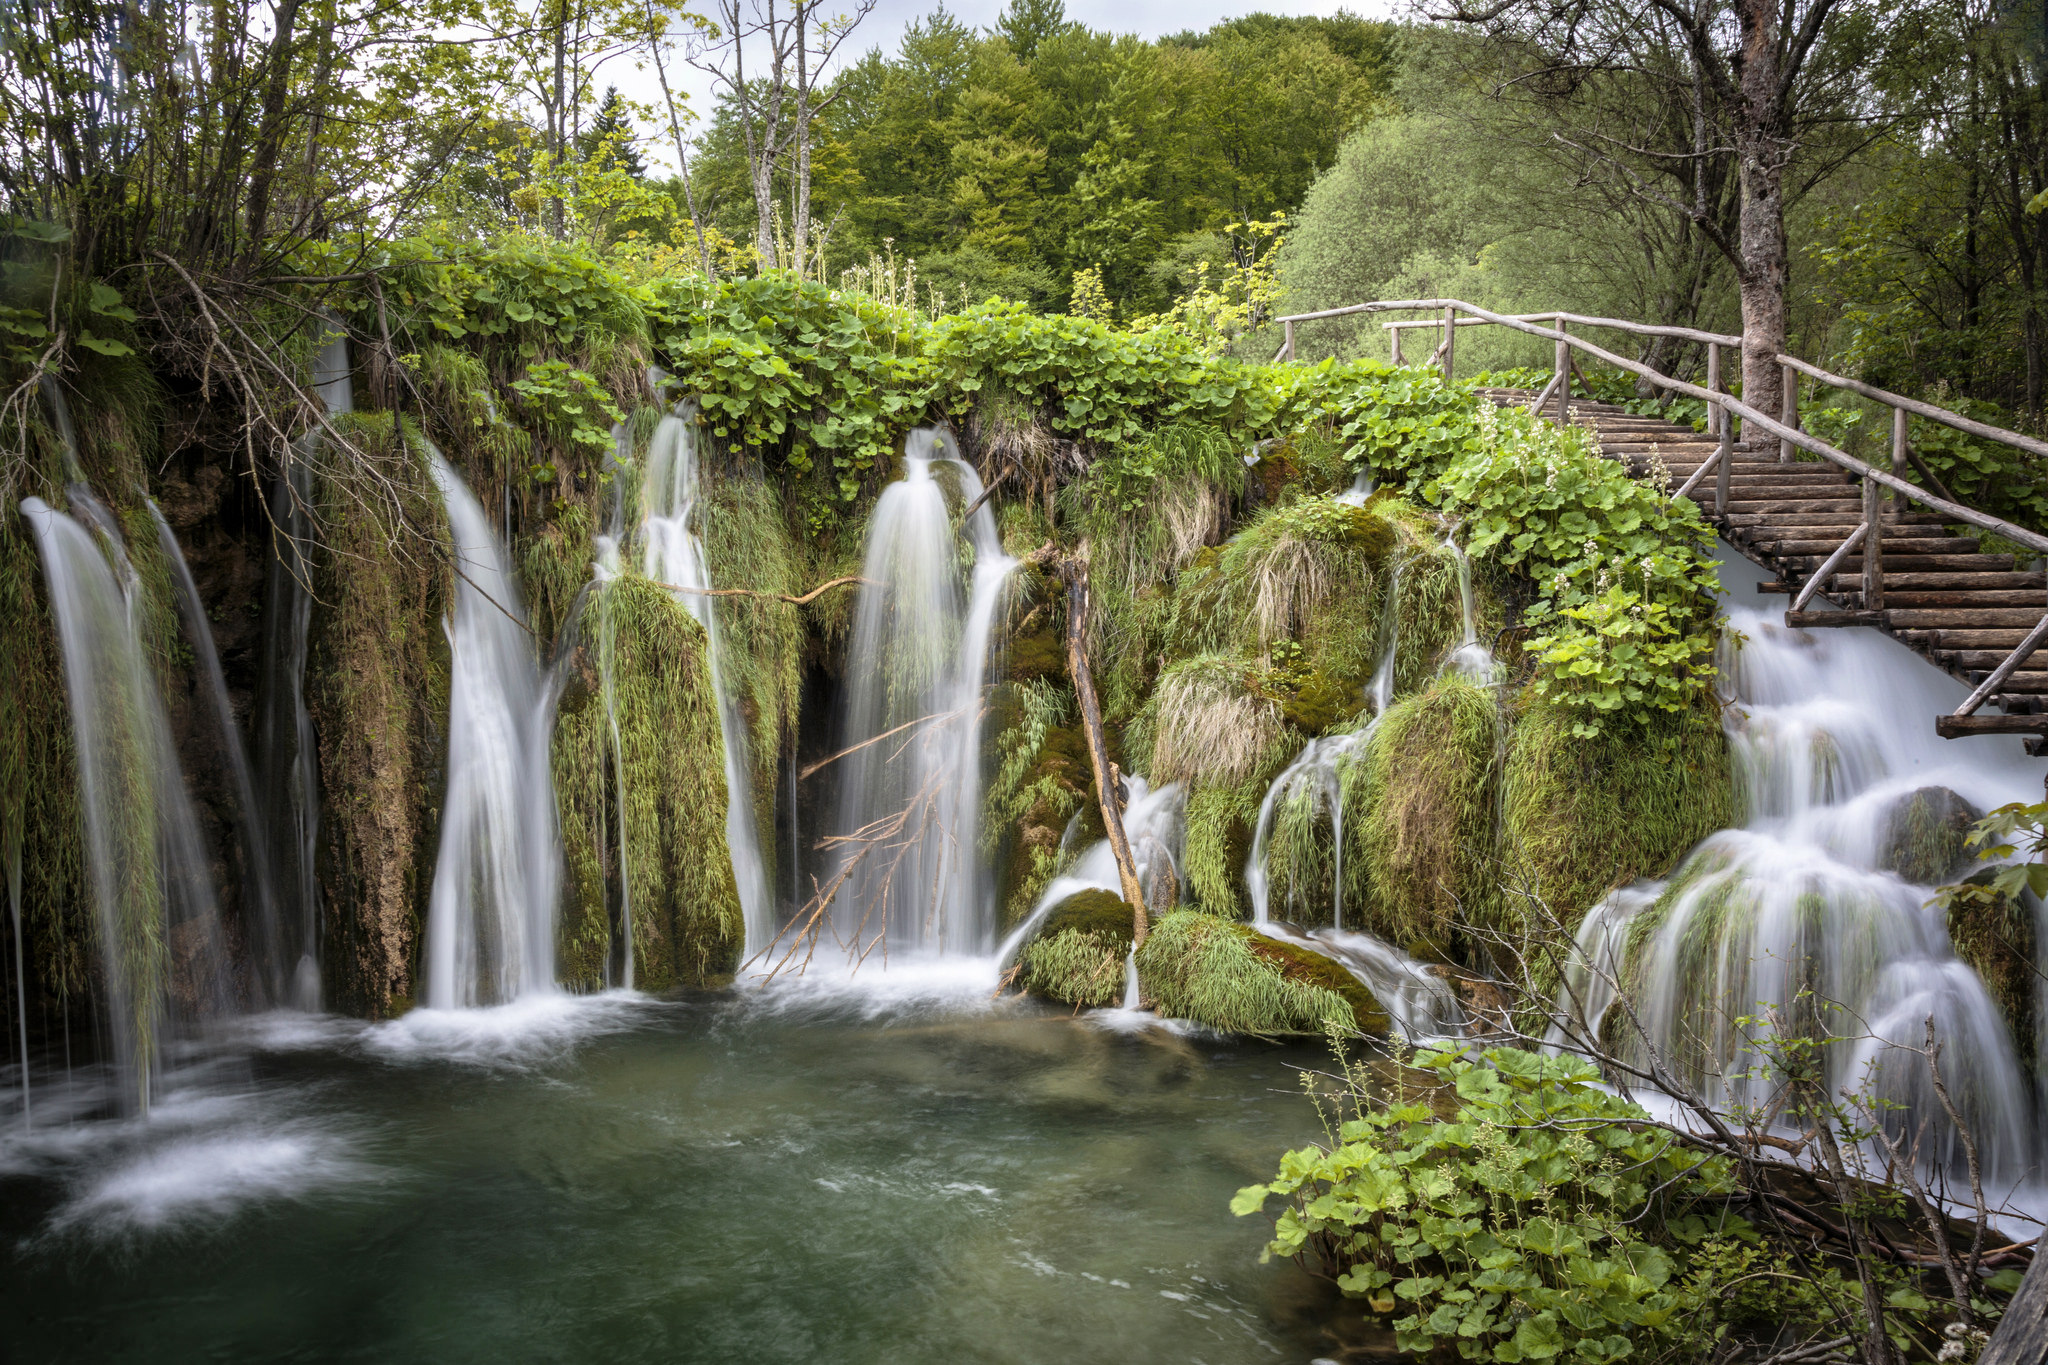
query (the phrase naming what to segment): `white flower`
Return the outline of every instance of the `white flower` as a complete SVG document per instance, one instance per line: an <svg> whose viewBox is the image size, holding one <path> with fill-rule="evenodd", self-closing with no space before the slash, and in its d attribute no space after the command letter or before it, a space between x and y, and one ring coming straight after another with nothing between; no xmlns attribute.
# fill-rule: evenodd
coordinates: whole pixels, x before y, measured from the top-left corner
<svg viewBox="0 0 2048 1365"><path fill-rule="evenodd" d="M1951 1340L1944 1343L1937 1355L1937 1360L1941 1362L1959 1361L1964 1359L1968 1354L1968 1348L1964 1342L1959 1340Z"/></svg>

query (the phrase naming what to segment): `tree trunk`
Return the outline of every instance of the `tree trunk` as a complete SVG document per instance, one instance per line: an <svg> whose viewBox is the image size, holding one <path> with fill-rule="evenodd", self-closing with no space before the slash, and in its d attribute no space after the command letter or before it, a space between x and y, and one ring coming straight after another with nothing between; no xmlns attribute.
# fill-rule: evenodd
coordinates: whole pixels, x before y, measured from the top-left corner
<svg viewBox="0 0 2048 1365"><path fill-rule="evenodd" d="M1089 609L1088 560L1086 546L1062 559L1061 572L1067 588L1067 621L1066 638L1069 665L1085 736L1106 835L1117 863L1123 898L1134 907L1134 948L1142 945L1149 929L1143 891L1122 821L1115 776L1107 754L1098 701L1088 660L1086 638Z"/></svg>
<svg viewBox="0 0 2048 1365"><path fill-rule="evenodd" d="M1788 252L1784 219L1784 171L1791 140L1785 134L1780 93L1779 18L1776 0L1740 0L1738 7L1742 38L1739 78L1740 119L1736 142L1741 190L1738 275L1743 337L1742 356L1743 402L1773 418L1780 416L1781 398L1777 357L1786 347L1786 299Z"/></svg>
<svg viewBox="0 0 2048 1365"><path fill-rule="evenodd" d="M795 29L796 99L794 114L795 170L794 203L791 234L791 265L801 276L806 268L807 243L810 215L811 101L810 74L808 68L808 11L802 0L798 0Z"/></svg>
<svg viewBox="0 0 2048 1365"><path fill-rule="evenodd" d="M272 188L283 141L286 99L289 89L292 61L292 46L299 0L280 0L274 10L274 34L266 57L266 82L255 153L250 174L247 221L250 252L260 253L266 227Z"/></svg>
<svg viewBox="0 0 2048 1365"><path fill-rule="evenodd" d="M565 67L567 36L567 0L557 0L553 33L553 59L552 102L550 111L551 171L559 183L566 151ZM565 205L558 191L550 200L550 227L552 235L559 240L565 235Z"/></svg>

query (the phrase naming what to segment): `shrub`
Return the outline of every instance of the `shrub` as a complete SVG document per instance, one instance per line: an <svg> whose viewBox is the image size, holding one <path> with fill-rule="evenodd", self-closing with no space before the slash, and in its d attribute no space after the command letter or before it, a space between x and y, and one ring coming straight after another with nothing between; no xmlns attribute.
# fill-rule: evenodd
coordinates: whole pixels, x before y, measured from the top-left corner
<svg viewBox="0 0 2048 1365"><path fill-rule="evenodd" d="M1684 1275L1695 1248L1713 1255L1756 1234L1720 1205L1734 1185L1725 1161L1697 1156L1648 1122L1644 1110L1600 1088L1596 1071L1582 1060L1494 1048L1475 1061L1450 1047L1418 1054L1412 1065L1438 1078L1439 1090L1343 1121L1328 1148L1313 1146L1286 1153L1274 1181L1241 1189L1231 1204L1239 1216L1261 1211L1276 1194L1284 1201L1266 1253L1314 1260L1342 1291L1392 1323L1401 1350L1419 1352L1455 1349L1465 1360L1612 1360L1632 1354L1638 1346L1690 1336L1698 1326L1689 1316L1709 1297L1708 1279Z"/></svg>

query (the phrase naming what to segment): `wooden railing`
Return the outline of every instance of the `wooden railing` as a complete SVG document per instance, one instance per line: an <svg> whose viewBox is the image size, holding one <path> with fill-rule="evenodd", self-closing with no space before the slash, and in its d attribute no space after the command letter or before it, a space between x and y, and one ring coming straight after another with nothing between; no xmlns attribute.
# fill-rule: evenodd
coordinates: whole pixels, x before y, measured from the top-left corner
<svg viewBox="0 0 2048 1365"><path fill-rule="evenodd" d="M1380 312L1433 312L1441 317L1387 322L1393 363L1403 364L1401 340L1404 330L1441 330L1442 338L1426 364L1439 365L1447 381L1454 373L1457 327L1495 325L1555 342L1553 375L1529 409L1537 413L1554 398L1558 423L1566 423L1574 352L1581 352L1672 393L1703 400L1708 409L1708 433L1718 447L1671 496L1687 496L1712 469L1715 476L1715 515L1726 517L1737 420L1776 438L1780 461L1791 461L1793 449L1805 450L1850 472L1862 482L1862 520L1804 585L1792 607L1801 611L1852 552L1862 545L1863 606L1870 610L1882 610L1882 489L1964 523L1992 532L2041 555L2048 555L2048 538L1958 502L1912 449L1908 437L1908 416L1919 417L2047 459L2048 442L1993 426L1825 370L1785 353L1774 356L1782 377L1783 419L1771 417L1722 390L1721 349L1741 347L1742 338L1694 329L1554 312L1505 316L1454 298L1374 302L1281 317L1284 340L1275 361L1294 358L1296 324L1326 318ZM1800 375L1890 407L1893 411L1890 471L1871 465L1798 429L1798 383ZM1572 326L1613 330L1636 336L1669 337L1701 344L1706 352L1706 386L1677 379L1601 347L1567 330ZM1970 717L2048 638L2048 614L1985 679L1953 715ZM1940 491L1933 492L1907 481L1898 472L1909 463Z"/></svg>

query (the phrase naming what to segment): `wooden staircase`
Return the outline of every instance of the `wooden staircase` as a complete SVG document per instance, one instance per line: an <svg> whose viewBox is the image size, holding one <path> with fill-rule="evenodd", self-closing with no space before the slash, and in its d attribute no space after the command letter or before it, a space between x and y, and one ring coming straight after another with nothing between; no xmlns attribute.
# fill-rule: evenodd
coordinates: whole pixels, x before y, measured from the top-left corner
<svg viewBox="0 0 2048 1365"><path fill-rule="evenodd" d="M1818 590L1844 610L1787 612L1787 626L1803 628L1866 626L1882 629L1972 687L1982 682L2048 614L2048 581L2039 569L2022 569L2010 553L1984 552L1976 531L1942 516L1889 503L1881 519L1881 608L1865 608L1861 550L1842 560ZM1726 516L1715 515L1715 479L1711 473L1689 495L1728 542L1776 577L1759 590L1796 595L1863 520L1863 488L1846 470L1818 459L1780 462L1776 440L1767 449L1733 448ZM1715 453L1718 443L1686 426L1585 399L1573 399L1569 420L1592 431L1601 454L1624 463L1636 478L1667 478L1666 488L1678 488ZM2048 648L2008 677L1988 700L2007 714L1941 717L1937 728L1946 737L1982 734L2026 734L2030 753L2048 753ZM1482 390L1498 404L1527 406L1537 396L1528 390Z"/></svg>

